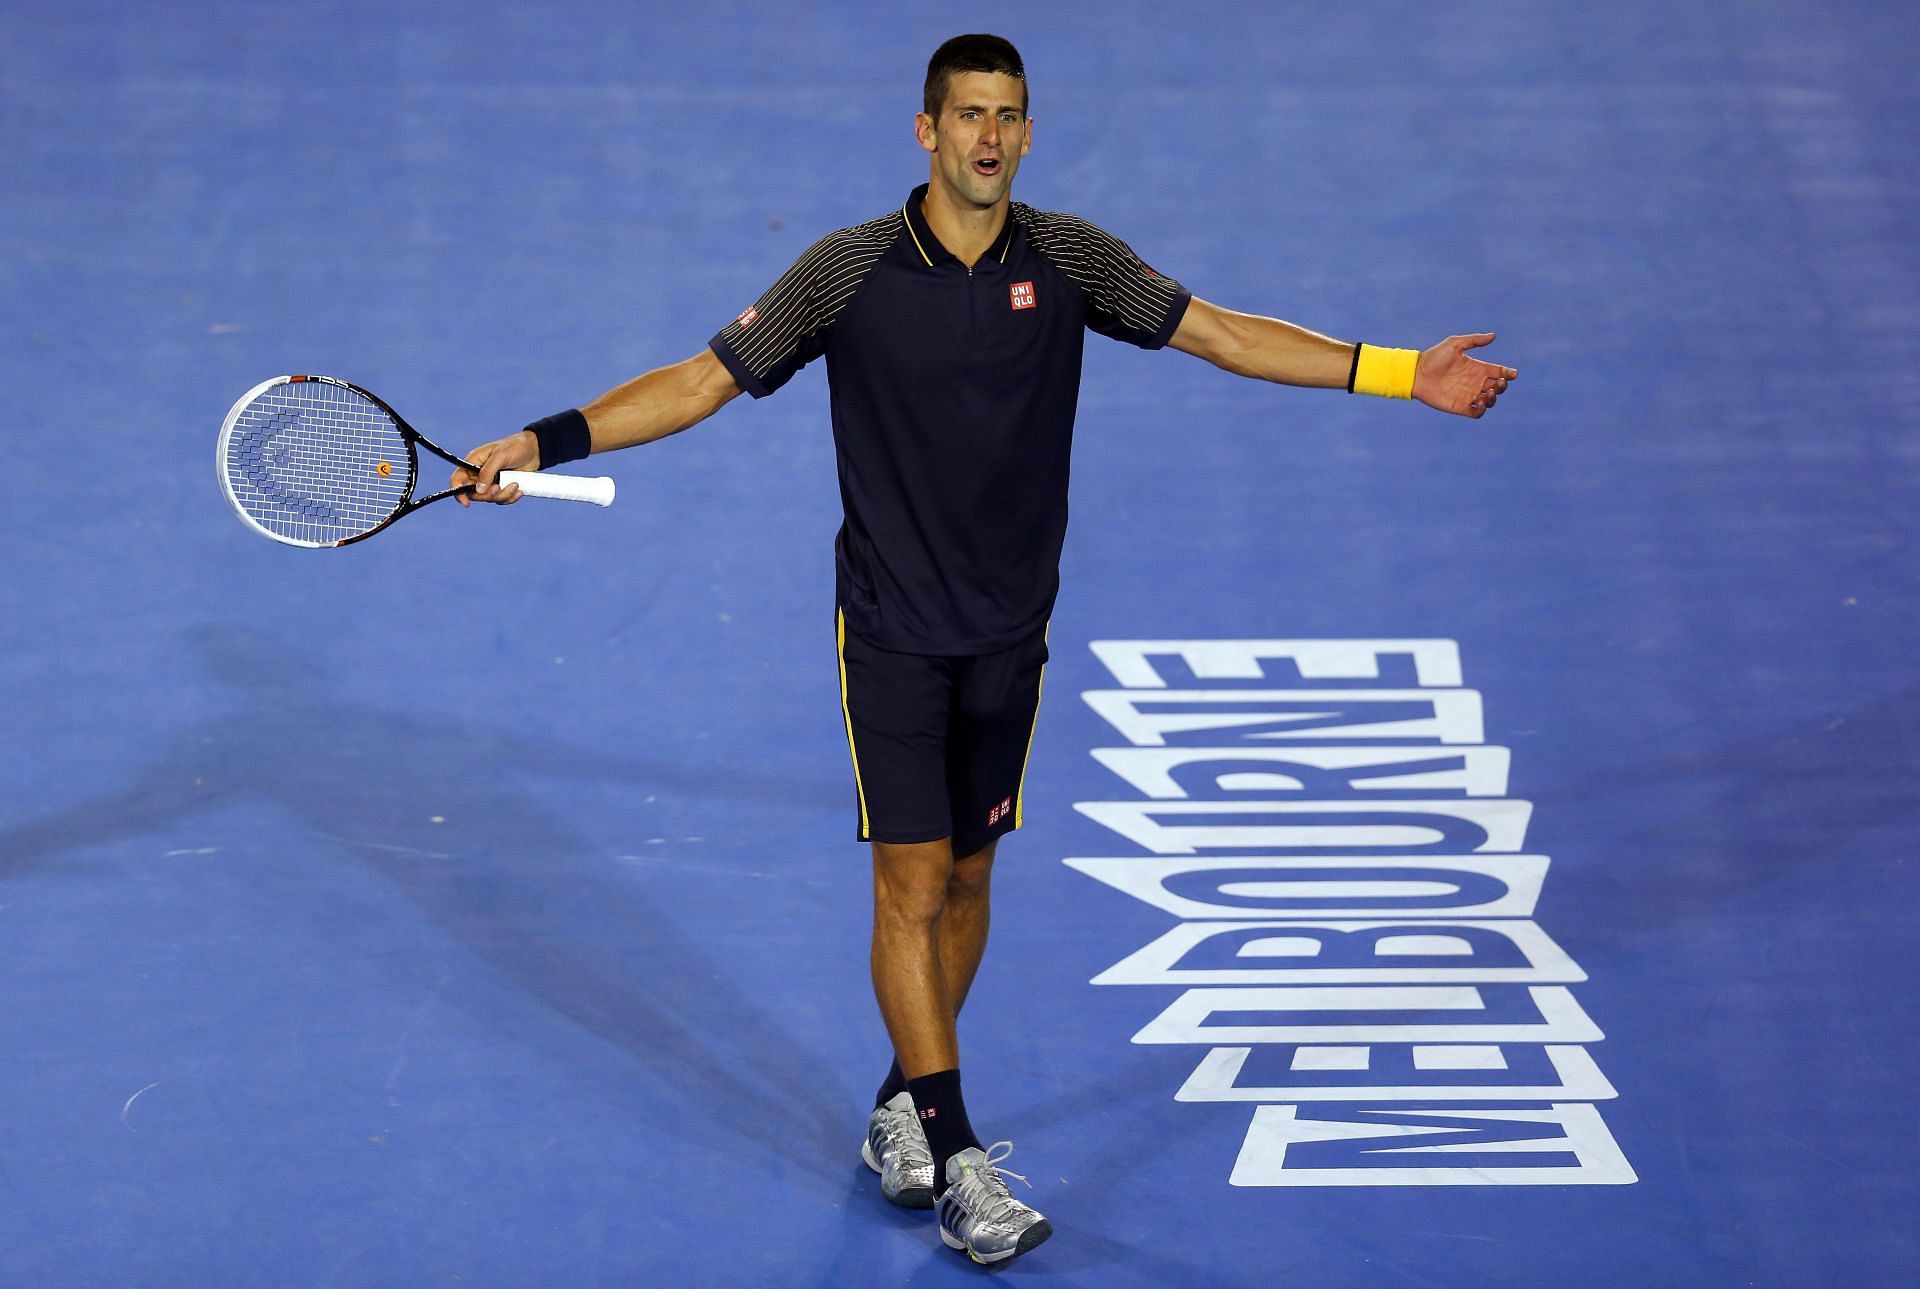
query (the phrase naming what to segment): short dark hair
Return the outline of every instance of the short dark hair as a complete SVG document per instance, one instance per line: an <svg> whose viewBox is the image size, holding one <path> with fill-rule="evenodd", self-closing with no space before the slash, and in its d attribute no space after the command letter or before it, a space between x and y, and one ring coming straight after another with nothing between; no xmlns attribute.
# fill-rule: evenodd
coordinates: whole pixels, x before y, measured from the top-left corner
<svg viewBox="0 0 1920 1289"><path fill-rule="evenodd" d="M959 72L980 72L1005 74L1022 82L1022 112L1026 112L1028 97L1024 67L1020 54L1011 42L999 36L988 34L966 34L949 39L936 50L929 63L923 93L924 112L937 120L944 105L952 74Z"/></svg>

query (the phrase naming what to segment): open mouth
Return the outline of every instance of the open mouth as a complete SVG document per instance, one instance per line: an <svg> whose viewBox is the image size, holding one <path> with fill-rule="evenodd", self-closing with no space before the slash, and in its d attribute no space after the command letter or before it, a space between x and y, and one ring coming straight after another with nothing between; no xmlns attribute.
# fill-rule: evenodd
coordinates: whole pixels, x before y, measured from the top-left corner
<svg viewBox="0 0 1920 1289"><path fill-rule="evenodd" d="M1001 162L996 158L981 158L975 160L972 164L976 173L989 177L997 175Z"/></svg>

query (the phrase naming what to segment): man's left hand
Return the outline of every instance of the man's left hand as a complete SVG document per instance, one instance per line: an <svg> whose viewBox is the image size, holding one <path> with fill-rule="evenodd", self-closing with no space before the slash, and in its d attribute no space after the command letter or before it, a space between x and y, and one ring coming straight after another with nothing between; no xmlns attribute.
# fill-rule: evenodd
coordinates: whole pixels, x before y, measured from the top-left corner
<svg viewBox="0 0 1920 1289"><path fill-rule="evenodd" d="M1476 419L1484 415L1517 377L1516 369L1487 362L1468 356L1468 350L1491 344L1495 338L1494 332L1450 337L1422 353L1417 364L1413 388L1413 398L1439 410Z"/></svg>

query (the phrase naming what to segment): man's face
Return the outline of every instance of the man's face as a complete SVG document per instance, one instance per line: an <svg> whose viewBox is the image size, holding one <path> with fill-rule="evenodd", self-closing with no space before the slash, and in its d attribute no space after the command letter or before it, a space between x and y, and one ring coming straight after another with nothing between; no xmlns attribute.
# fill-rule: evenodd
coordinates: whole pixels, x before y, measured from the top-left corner
<svg viewBox="0 0 1920 1289"><path fill-rule="evenodd" d="M962 72L950 75L946 98L937 121L923 112L916 115L916 133L922 147L932 154L932 178L956 199L984 209L1005 199L1020 162L1031 146L1031 124L1024 111L1024 82L1002 73Z"/></svg>

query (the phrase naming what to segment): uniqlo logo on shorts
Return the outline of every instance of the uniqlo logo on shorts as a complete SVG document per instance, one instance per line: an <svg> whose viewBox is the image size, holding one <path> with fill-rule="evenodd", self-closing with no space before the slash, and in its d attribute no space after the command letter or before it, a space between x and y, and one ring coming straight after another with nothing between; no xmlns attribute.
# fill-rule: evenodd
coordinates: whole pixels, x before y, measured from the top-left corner
<svg viewBox="0 0 1920 1289"><path fill-rule="evenodd" d="M1011 308L1015 310L1029 309L1036 307L1036 301L1033 281L1013 283L1010 287Z"/></svg>
<svg viewBox="0 0 1920 1289"><path fill-rule="evenodd" d="M1009 796L991 810L987 818L987 826L991 827L1012 814L1012 800Z"/></svg>

